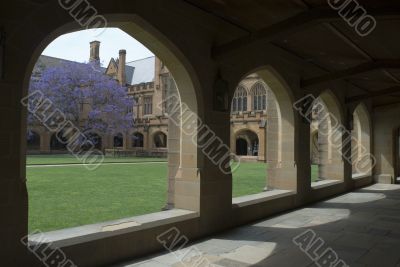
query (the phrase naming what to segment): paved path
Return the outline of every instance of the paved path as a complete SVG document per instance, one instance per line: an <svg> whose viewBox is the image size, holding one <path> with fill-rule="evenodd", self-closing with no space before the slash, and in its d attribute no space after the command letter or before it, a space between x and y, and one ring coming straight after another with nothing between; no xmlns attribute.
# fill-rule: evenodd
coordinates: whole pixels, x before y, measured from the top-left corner
<svg viewBox="0 0 400 267"><path fill-rule="evenodd" d="M312 241L319 237L325 242L322 252L330 246L347 265L334 265L338 266L371 266L375 267L400 266L400 185L382 185L378 184L325 201L301 209L245 226L237 228L233 230L196 243L191 246L175 252L156 255L134 262L127 263L117 266L132 267L201 267L205 266L226 267L283 267L290 266L301 267L318 266L293 242L293 238L302 234L307 230L312 230L316 235ZM186 253L195 249L203 253L202 258L207 265L195 265L199 255ZM307 243L307 239L302 239L303 243ZM321 255L321 251L317 251L317 255Z"/></svg>
<svg viewBox="0 0 400 267"><path fill-rule="evenodd" d="M29 165L25 166L28 168L32 168L51 167L65 167L84 166L88 165L90 166L91 164L74 163L70 163L68 164L45 164ZM167 162L150 161L148 162L110 162L100 164L102 165L122 165L141 164L162 164L160 163L166 164Z"/></svg>

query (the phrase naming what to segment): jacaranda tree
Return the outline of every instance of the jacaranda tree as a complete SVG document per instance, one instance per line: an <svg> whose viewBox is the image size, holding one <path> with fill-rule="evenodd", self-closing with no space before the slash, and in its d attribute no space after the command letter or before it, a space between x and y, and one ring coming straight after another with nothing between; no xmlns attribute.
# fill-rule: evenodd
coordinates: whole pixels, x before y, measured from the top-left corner
<svg viewBox="0 0 400 267"><path fill-rule="evenodd" d="M68 62L43 69L38 76L32 76L29 90L31 94L36 91L42 92L45 98L49 99L66 117L70 121L83 132L96 132L102 134L113 134L119 132L124 132L133 126L132 113L133 99L128 96L126 87L122 86L114 79L104 74L103 70L95 64L87 63L89 64L79 63ZM28 125L32 126L37 122L31 113L28 117Z"/></svg>

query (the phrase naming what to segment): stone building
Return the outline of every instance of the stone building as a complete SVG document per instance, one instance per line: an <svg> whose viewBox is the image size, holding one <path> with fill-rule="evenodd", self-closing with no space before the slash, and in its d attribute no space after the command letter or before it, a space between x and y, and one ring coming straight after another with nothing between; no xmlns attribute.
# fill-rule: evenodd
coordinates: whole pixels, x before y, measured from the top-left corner
<svg viewBox="0 0 400 267"><path fill-rule="evenodd" d="M126 62L126 50L120 50L119 55L117 59L111 58L106 68L99 68L107 75L115 79L122 85L127 87L128 95L134 99L133 115L134 127L127 132L121 132L111 136L94 133L97 147L107 154L130 155L157 156L166 157L168 128L168 121L165 108L167 105L163 102L168 94L175 94L177 93L175 84L167 68L158 58L154 56L130 62ZM65 147L58 142L57 138L42 125L36 125L30 129L28 140L28 153L65 153ZM37 77L44 68L55 66L68 60L41 55L36 64L33 74L33 78ZM100 62L100 41L94 41L90 43L90 55L89 62ZM89 108L88 106L85 106L79 111L83 120Z"/></svg>
<svg viewBox="0 0 400 267"><path fill-rule="evenodd" d="M160 59L155 56L129 62L126 62L126 50L120 50L118 58L111 58L107 66L99 68L107 75L115 79L122 85L127 87L128 95L133 97L135 103L133 109L134 119L134 127L127 133L121 132L112 136L96 134L96 142L99 148L107 154L153 156L166 157L168 138L168 119L166 98L172 94L177 94L176 85L170 72ZM266 83L261 80L257 74L251 74L241 81L236 90L232 102L231 119L231 151L246 161L265 161L266 145L267 105L267 99L271 94ZM40 124L31 128L28 139L29 153L65 153L65 149L47 129ZM67 62L67 60L41 55L37 63L32 77L37 76L44 68ZM92 41L90 45L90 55L89 62L100 62L100 41ZM83 118L88 108L83 108L82 113Z"/></svg>

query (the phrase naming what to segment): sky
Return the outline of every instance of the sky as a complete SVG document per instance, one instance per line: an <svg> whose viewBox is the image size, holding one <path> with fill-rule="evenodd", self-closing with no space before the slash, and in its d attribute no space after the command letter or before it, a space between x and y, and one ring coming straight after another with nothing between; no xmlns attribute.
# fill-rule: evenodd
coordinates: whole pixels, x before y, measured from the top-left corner
<svg viewBox="0 0 400 267"><path fill-rule="evenodd" d="M42 54L44 55L80 62L86 62L89 60L90 42L96 40L101 42L100 47L100 60L103 66L108 64L111 57L117 58L120 49L125 49L127 52L127 62L148 57L153 55L153 53L140 43L120 29L116 28L108 28L99 35L99 30L84 30L62 35L49 44Z"/></svg>

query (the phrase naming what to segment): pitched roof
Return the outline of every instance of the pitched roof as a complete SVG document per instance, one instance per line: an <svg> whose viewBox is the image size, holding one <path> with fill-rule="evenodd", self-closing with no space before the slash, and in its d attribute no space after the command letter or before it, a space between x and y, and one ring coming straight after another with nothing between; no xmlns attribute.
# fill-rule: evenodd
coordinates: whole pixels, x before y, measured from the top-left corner
<svg viewBox="0 0 400 267"><path fill-rule="evenodd" d="M53 67L57 66L64 63L83 64L87 64L64 59L52 57L51 56L41 55L38 59L35 65L35 69L43 70L44 68ZM101 67L102 71L106 71L106 68Z"/></svg>
<svg viewBox="0 0 400 267"><path fill-rule="evenodd" d="M133 61L126 63L125 74L126 72L126 84L132 85L144 83L153 82L155 77L155 56L142 59ZM38 60L35 66L35 71L39 72L44 69L49 67L53 67L67 62L77 64L86 64L63 59L48 56L44 55L41 55ZM112 63L117 64L115 60L111 59L108 66ZM101 67L105 74L108 68Z"/></svg>
<svg viewBox="0 0 400 267"><path fill-rule="evenodd" d="M155 78L155 56L151 56L151 57L129 62L126 65L126 80L128 84L133 85L143 83L153 82Z"/></svg>

